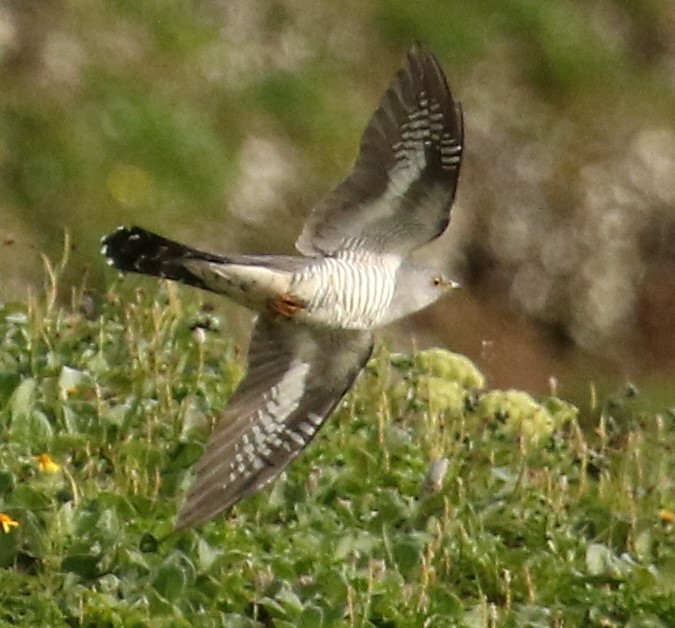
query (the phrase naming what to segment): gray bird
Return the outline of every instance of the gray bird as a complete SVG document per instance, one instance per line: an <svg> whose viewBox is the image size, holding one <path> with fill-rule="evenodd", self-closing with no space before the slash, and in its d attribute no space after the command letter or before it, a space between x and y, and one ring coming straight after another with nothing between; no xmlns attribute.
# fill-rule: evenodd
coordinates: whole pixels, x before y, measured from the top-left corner
<svg viewBox="0 0 675 628"><path fill-rule="evenodd" d="M457 185L463 144L462 108L453 99L444 74L435 56L416 43L408 53L405 66L396 74L362 136L358 157L348 177L313 209L295 245L303 256L255 255L223 256L196 250L136 227L121 228L103 239L103 252L110 264L120 270L164 277L227 296L258 313L250 344L247 373L220 416L195 471L196 476L175 524L177 529L200 525L273 480L309 443L348 390L372 354L373 330L432 304L457 284L437 271L405 261L408 253L441 235L447 227Z"/></svg>

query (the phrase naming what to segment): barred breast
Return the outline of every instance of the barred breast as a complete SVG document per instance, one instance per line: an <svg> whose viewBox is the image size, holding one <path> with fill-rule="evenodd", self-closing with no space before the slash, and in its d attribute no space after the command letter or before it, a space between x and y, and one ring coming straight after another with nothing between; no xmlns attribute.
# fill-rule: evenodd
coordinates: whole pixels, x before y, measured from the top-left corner
<svg viewBox="0 0 675 628"><path fill-rule="evenodd" d="M295 275L291 282L291 292L306 304L301 314L297 317L308 323L346 329L372 329L382 320L392 300L395 288L397 270L401 262L399 256L389 255L376 255L372 253L345 250L332 257L321 258Z"/></svg>

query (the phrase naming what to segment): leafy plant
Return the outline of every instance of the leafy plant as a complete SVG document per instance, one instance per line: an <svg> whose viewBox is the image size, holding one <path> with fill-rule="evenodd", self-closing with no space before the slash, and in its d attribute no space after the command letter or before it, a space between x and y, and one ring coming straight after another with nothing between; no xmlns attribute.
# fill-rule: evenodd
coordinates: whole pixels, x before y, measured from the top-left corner
<svg viewBox="0 0 675 628"><path fill-rule="evenodd" d="M270 487L199 530L172 533L173 517L212 422L235 386L244 366L228 333L227 321L166 283L156 292L113 285L96 317L78 310L83 294L75 294L71 308L58 308L52 297L0 307L0 511L16 523L0 528L0 616L4 622L57 625L188 625L277 626L358 625L603 625L645 621L664 626L675 622L673 519L673 417L608 402L595 428L581 430L575 409L557 398L535 399L518 392L486 390L484 377L467 359L439 350L407 356L379 350L359 382L310 448ZM54 294L59 265L50 274Z"/></svg>

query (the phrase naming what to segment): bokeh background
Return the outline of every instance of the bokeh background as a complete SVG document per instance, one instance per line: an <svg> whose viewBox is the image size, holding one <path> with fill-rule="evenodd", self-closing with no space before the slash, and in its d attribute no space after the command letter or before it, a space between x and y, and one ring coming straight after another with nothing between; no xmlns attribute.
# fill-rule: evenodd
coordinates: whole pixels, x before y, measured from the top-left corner
<svg viewBox="0 0 675 628"><path fill-rule="evenodd" d="M356 152L361 131L413 39L421 40L436 52L465 111L466 153L451 229L422 255L436 261L464 283L464 291L386 333L391 346L442 344L472 357L488 376L491 385L521 387L536 393L554 391L579 403L630 381L647 390L655 404L675 404L675 85L675 4L670 0L481 0L378 1L242 0L0 0L0 300L25 299L27 286L39 290L45 278L41 254L60 259L66 229L72 243L65 281L102 293L113 277L98 253L100 237L121 223L135 223L211 251L289 252L310 206L343 177ZM233 310L233 320L251 318Z"/></svg>

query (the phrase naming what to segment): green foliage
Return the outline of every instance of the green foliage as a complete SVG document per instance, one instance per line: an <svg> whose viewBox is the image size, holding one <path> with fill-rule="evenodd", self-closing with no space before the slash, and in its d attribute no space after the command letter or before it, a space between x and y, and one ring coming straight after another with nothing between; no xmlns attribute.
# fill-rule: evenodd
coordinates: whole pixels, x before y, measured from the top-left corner
<svg viewBox="0 0 675 628"><path fill-rule="evenodd" d="M155 223L174 219L188 226L190 213L198 207L202 221L217 212L226 219L226 202L241 163L240 147L244 138L258 134L291 138L306 169L299 186L311 202L319 176L335 182L355 154L359 134L393 67L414 39L424 41L440 55L454 85L462 86L462 78L495 57L508 58L536 101L542 97L557 103L580 103L584 123L593 128L604 118L586 113L588 102L611 117L618 101L646 99L655 110L672 111L672 91L666 68L648 60L667 48L669 7L663 0L636 3L620 0L603 3L484 0L480 2L384 0L368 4L344 0L334 9L258 1L239 9L193 0L101 0L82 3L51 3L49 12L27 10L24 18L20 2L2 18L8 34L0 48L3 88L0 92L0 210L54 255L64 226L90 251L101 225L112 225L150 209ZM32 28L18 28L25 18Z"/></svg>
<svg viewBox="0 0 675 628"><path fill-rule="evenodd" d="M162 51L176 55L190 53L211 40L217 31L216 25L210 23L216 19L215 10L196 0L146 0L139 2L132 0L114 0L110 4L121 14L134 23L145 24L155 46ZM214 13L209 15L209 9Z"/></svg>
<svg viewBox="0 0 675 628"><path fill-rule="evenodd" d="M544 96L562 97L585 89L597 89L599 84L616 86L634 69L629 62L630 51L617 35L601 28L589 5L569 0L542 3L535 0L488 0L481 2L449 2L445 0L433 0L429 3L411 3L404 0L386 0L378 4L377 22L384 35L400 46L404 45L412 32L438 50L459 60L467 61L479 59L495 44L506 46L514 53L529 82ZM660 14L655 6L650 15Z"/></svg>
<svg viewBox="0 0 675 628"><path fill-rule="evenodd" d="M483 375L466 359L438 349L409 356L379 353L313 445L267 490L238 504L233 511L198 530L172 533L172 521L213 419L240 378L243 366L228 333L226 321L208 312L201 304L182 299L168 283L155 294L112 288L98 317L85 317L77 308L57 309L52 298L0 307L0 511L20 524L0 533L0 620L25 625L226 625L230 626L427 625L671 625L675 622L674 463L675 423L671 415L640 411L640 404L607 403L594 429L582 432L574 408L557 398L535 399L515 391L486 391ZM435 468L433 483L424 479Z"/></svg>

